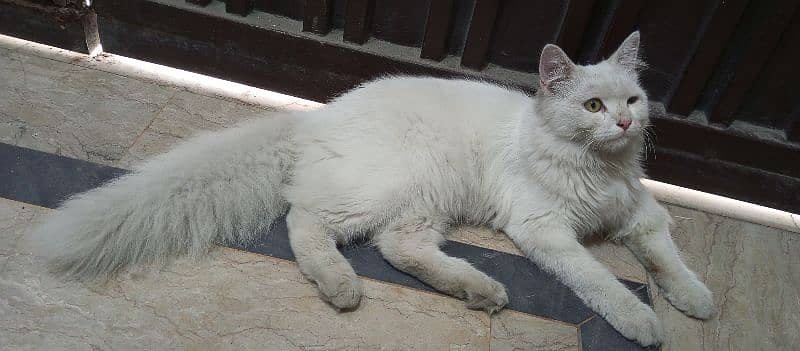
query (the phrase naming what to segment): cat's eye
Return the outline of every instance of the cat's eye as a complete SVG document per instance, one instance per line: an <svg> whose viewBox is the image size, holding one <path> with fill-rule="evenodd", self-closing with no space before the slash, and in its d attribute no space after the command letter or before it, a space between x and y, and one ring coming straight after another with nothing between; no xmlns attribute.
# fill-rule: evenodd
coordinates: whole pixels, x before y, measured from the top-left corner
<svg viewBox="0 0 800 351"><path fill-rule="evenodd" d="M627 104L630 105L636 103L639 99L639 97L637 96L632 96L627 100Z"/></svg>
<svg viewBox="0 0 800 351"><path fill-rule="evenodd" d="M593 113L597 112L601 110L603 105L601 100L596 98L593 98L588 100L583 104L586 110Z"/></svg>

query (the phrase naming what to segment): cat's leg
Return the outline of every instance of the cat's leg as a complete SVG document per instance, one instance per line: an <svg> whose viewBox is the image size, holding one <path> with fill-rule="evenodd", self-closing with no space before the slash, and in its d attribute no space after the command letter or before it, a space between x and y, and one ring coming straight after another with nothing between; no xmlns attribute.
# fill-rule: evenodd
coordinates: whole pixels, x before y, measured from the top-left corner
<svg viewBox="0 0 800 351"><path fill-rule="evenodd" d="M716 313L711 291L689 270L681 259L669 233L669 226L671 219L668 212L651 197L647 196L638 210L632 218L632 223L627 227L629 231L620 237L622 241L637 257L664 292L664 296L677 308L686 314L697 318L708 319Z"/></svg>
<svg viewBox="0 0 800 351"><path fill-rule="evenodd" d="M425 216L412 215L401 217L376 237L377 244L384 258L398 269L416 277L440 291L465 299L468 307L474 309L483 309L490 313L500 310L509 301L504 286L477 269L464 260L449 256L440 250L439 245L445 241L442 233L446 227L446 219L434 216Z"/></svg>
<svg viewBox="0 0 800 351"><path fill-rule="evenodd" d="M580 244L573 229L569 225L547 215L539 216L522 215L521 213L515 216L505 230L509 236L525 254L541 268L557 276L559 280L572 289L580 299L609 322L617 330L626 337L646 346L660 343L663 339L663 331L654 311L623 285L612 273L593 257L589 251Z"/></svg>
<svg viewBox="0 0 800 351"><path fill-rule="evenodd" d="M305 276L316 283L321 294L324 299L340 309L348 309L356 307L359 303L363 292L361 282L355 273L353 268L343 255L337 250L335 238L333 234L325 230L318 217L299 207L292 207L287 216L290 243L300 269Z"/></svg>

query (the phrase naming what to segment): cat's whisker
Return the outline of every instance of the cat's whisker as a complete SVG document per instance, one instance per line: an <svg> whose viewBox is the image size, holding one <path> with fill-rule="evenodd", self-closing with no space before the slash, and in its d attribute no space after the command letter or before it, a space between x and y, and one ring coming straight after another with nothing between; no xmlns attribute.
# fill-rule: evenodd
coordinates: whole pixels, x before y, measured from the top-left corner
<svg viewBox="0 0 800 351"><path fill-rule="evenodd" d="M644 151L645 153L644 158L648 158L646 157L650 155L651 151L654 156L655 154L655 148L654 137L651 130L650 126L646 126L642 129L642 133L644 145Z"/></svg>
<svg viewBox="0 0 800 351"><path fill-rule="evenodd" d="M599 140L595 139L594 135L590 133L588 136L587 141L582 148L580 153L579 156L579 160L584 161L588 152L591 148L597 141Z"/></svg>

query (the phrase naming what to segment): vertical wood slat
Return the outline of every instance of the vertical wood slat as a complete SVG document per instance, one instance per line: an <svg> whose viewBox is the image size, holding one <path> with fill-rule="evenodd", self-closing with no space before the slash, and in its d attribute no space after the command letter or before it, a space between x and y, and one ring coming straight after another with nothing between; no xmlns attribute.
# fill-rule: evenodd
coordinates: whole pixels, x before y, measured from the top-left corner
<svg viewBox="0 0 800 351"><path fill-rule="evenodd" d="M800 123L796 120L795 120L790 127L787 132L787 136L788 140L795 142L800 142ZM800 116L795 117L800 119Z"/></svg>
<svg viewBox="0 0 800 351"><path fill-rule="evenodd" d="M668 110L681 115L690 115L700 97L705 86L721 56L726 44L733 34L736 27L740 22L742 15L747 4L747 0L728 0L721 3L712 15L711 19L697 46L695 53L682 76L677 88L669 104Z"/></svg>
<svg viewBox="0 0 800 351"><path fill-rule="evenodd" d="M226 0L225 5L226 12L231 13L237 14L242 16L246 16L253 10L254 4L254 0Z"/></svg>
<svg viewBox="0 0 800 351"><path fill-rule="evenodd" d="M374 0L346 0L345 16L345 20L343 38L345 41L359 44L365 43L369 37L369 30L370 22L374 6Z"/></svg>
<svg viewBox="0 0 800 351"><path fill-rule="evenodd" d="M448 38L450 34L452 23L454 7L454 0L435 0L431 2L426 23L425 32L420 57L437 61L441 61L446 56L448 48Z"/></svg>
<svg viewBox="0 0 800 351"><path fill-rule="evenodd" d="M476 0L475 3L465 44L462 55L461 64L464 67L479 70L483 69L487 63L491 37L493 33L495 21L497 17L499 8L499 0Z"/></svg>
<svg viewBox="0 0 800 351"><path fill-rule="evenodd" d="M733 78L724 89L718 102L709 113L709 122L728 125L732 122L735 113L738 109L747 92L757 78L764 65L780 40L781 36L789 25L792 15L798 6L796 0L782 0L775 2L774 7L769 16L762 18L756 26L763 29L757 37L753 34L748 42L744 44L743 55L736 64L733 74Z"/></svg>
<svg viewBox="0 0 800 351"><path fill-rule="evenodd" d="M613 54L617 47L634 29L639 19L639 15L644 7L646 1L640 0L621 0L616 8L614 12L613 17L608 29L605 34L602 41L602 46L600 50L600 56L594 59L603 59L608 57Z"/></svg>
<svg viewBox="0 0 800 351"><path fill-rule="evenodd" d="M310 32L321 35L327 35L330 31L330 22L332 11L333 0L306 0L305 15L303 25L303 31Z"/></svg>
<svg viewBox="0 0 800 351"><path fill-rule="evenodd" d="M574 59L580 49L586 28L591 18L595 0L569 0L565 17L560 29L556 44L564 50L568 55Z"/></svg>
<svg viewBox="0 0 800 351"><path fill-rule="evenodd" d="M800 142L800 102L795 107L793 112L789 115L790 122L787 126L786 131L786 135L788 140L796 142Z"/></svg>
<svg viewBox="0 0 800 351"><path fill-rule="evenodd" d="M210 0L186 0L187 3L189 3L201 6L206 6L212 1Z"/></svg>

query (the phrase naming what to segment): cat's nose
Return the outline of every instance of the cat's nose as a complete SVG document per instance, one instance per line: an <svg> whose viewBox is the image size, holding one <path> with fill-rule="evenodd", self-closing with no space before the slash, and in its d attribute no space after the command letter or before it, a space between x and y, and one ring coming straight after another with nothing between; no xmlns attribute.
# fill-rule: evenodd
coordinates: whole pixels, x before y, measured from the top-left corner
<svg viewBox="0 0 800 351"><path fill-rule="evenodd" d="M630 119L625 119L618 121L616 125L623 129L625 131L629 128L632 122Z"/></svg>

